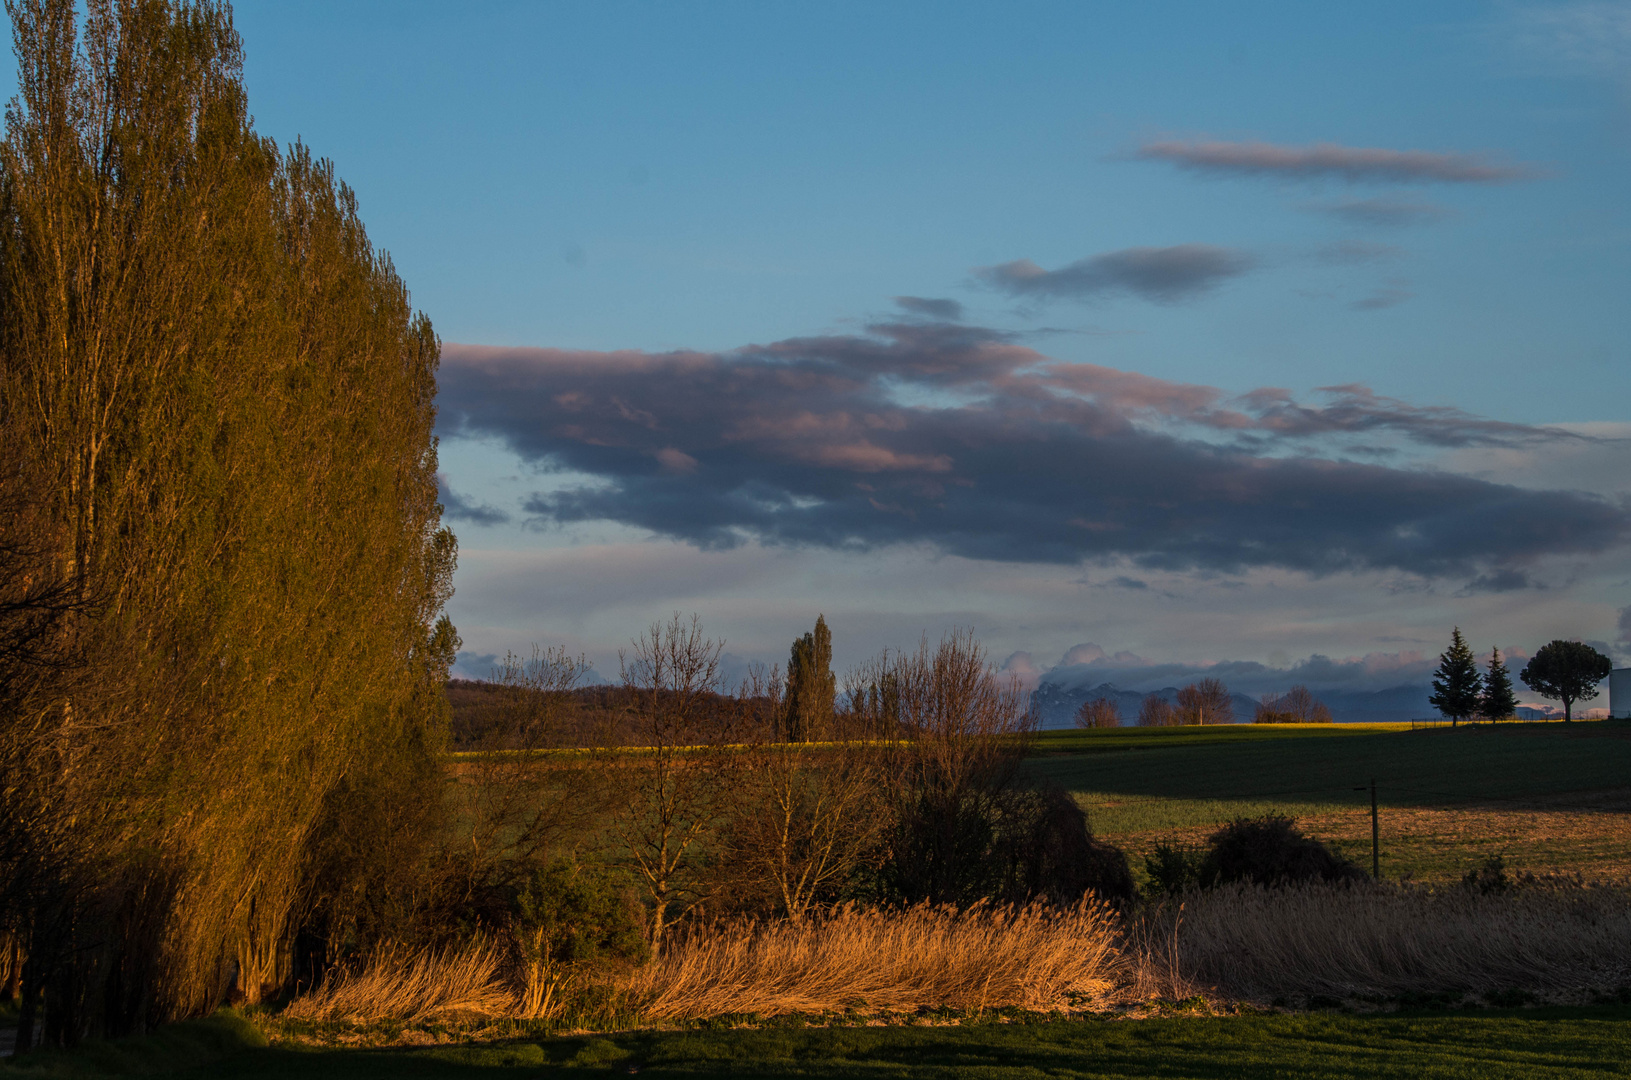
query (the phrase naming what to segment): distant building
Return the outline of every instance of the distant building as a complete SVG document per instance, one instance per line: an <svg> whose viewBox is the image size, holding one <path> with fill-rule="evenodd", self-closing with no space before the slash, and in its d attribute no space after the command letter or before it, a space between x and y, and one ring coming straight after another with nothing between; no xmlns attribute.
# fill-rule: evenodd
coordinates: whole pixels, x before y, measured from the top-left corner
<svg viewBox="0 0 1631 1080"><path fill-rule="evenodd" d="M1621 719L1631 718L1631 668L1616 668L1611 671L1609 678L1609 708L1608 713L1610 718Z"/></svg>

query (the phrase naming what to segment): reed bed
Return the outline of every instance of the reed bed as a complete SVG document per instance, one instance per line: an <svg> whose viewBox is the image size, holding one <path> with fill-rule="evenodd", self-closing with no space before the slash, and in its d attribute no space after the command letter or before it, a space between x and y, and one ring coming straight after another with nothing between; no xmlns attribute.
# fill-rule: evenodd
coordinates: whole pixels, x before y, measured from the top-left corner
<svg viewBox="0 0 1631 1080"><path fill-rule="evenodd" d="M465 949L411 951L398 948L386 948L357 970L344 970L325 980L316 990L291 1002L283 1015L295 1020L367 1023L386 1019L410 1023L449 1015L506 1016L515 1013L518 999L504 978L505 952L487 944Z"/></svg>
<svg viewBox="0 0 1631 1080"><path fill-rule="evenodd" d="M1466 889L1426 890L1397 886L1317 884L1280 890L1242 884L1191 895L1180 914L1168 912L1166 928L1145 931L1150 947L1143 961L1156 981L1169 969L1178 981L1231 997L1262 1000L1284 995L1387 996L1455 990L1482 992L1520 989L1533 992L1617 988L1631 984L1631 894L1620 888L1529 888L1489 895Z"/></svg>
<svg viewBox="0 0 1631 1080"><path fill-rule="evenodd" d="M846 905L801 923L724 923L696 929L630 978L625 988L652 1019L682 1019L734 1013L754 1013L766 1016L862 1008L873 1011L900 1011L927 1008L979 1009L1013 1006L1046 1010L1066 1005L1075 995L1098 996L1112 989L1116 956L1116 921L1109 908L1086 901L1072 909L977 907L964 912L927 906L892 912Z"/></svg>

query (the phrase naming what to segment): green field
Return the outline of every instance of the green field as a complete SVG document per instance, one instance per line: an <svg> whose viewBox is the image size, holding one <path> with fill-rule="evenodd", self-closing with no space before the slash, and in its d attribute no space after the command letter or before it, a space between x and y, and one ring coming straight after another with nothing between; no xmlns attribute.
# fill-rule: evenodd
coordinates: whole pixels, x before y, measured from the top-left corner
<svg viewBox="0 0 1631 1080"><path fill-rule="evenodd" d="M1302 818L1313 833L1337 844L1365 865L1370 857L1369 781L1377 783L1384 876L1434 880L1455 877L1496 853L1530 872L1577 872L1591 878L1620 877L1631 871L1631 721L1517 723L1414 730L1396 725L1221 726L1214 728L1132 728L1047 732L1040 737L1032 774L1070 790L1086 810L1095 832L1140 853L1161 838L1197 843L1221 821L1275 811Z"/></svg>
<svg viewBox="0 0 1631 1080"><path fill-rule="evenodd" d="M651 1077L1012 1078L1364 1078L1572 1078L1624 1076L1631 1056L1631 1007L1602 1006L1515 1012L1429 1013L1362 1016L1334 1013L1019 1023L978 1023L964 1026L789 1028L647 1032L430 1047L243 1049L219 1061L166 1073L195 1080L256 1080L274 1077L333 1078L527 1078L638 1074ZM0 1068L0 1075L39 1076L97 1075L81 1053L56 1058L42 1054L31 1068Z"/></svg>

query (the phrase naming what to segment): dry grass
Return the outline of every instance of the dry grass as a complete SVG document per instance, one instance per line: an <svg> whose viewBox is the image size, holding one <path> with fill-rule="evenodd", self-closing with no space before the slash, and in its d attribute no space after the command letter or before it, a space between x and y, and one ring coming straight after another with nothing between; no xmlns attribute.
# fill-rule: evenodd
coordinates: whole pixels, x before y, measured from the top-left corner
<svg viewBox="0 0 1631 1080"><path fill-rule="evenodd" d="M342 971L324 981L317 990L292 1002L283 1015L295 1020L365 1023L386 1019L413 1022L454 1014L489 1016L513 1015L517 1007L516 995L501 977L506 958L501 950L485 945L466 950L414 951L393 948L384 950L358 971Z"/></svg>
<svg viewBox="0 0 1631 1080"><path fill-rule="evenodd" d="M1014 1006L1041 1010L1063 1006L1075 995L1102 995L1112 988L1116 954L1116 922L1111 912L1100 904L1086 903L1073 909L979 907L965 912L925 907L889 912L846 906L804 923L725 924L699 929L633 975L627 987L653 1019L680 1019L732 1013L771 1015L832 1011L851 1007L895 1011L937 1008L977 1009Z"/></svg>
<svg viewBox="0 0 1631 1080"><path fill-rule="evenodd" d="M1394 886L1315 886L1275 890L1249 886L1228 886L1189 898L1176 925L1171 918L1148 935L1159 942L1169 929L1175 938L1177 963L1157 948L1147 962L1180 970L1185 981L1231 998L1264 999L1293 994L1351 996L1517 989L1539 991L1619 987L1631 982L1631 895L1618 888L1528 888L1509 893L1485 895L1459 888L1432 891Z"/></svg>

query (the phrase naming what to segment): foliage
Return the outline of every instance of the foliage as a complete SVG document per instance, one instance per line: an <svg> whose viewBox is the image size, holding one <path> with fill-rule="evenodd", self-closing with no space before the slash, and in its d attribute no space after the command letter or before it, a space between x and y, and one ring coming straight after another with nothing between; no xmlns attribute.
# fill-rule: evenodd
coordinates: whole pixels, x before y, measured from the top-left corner
<svg viewBox="0 0 1631 1080"><path fill-rule="evenodd" d="M1482 682L1478 714L1493 722L1514 716L1518 704L1513 689L1508 669L1503 662L1499 649L1492 650L1490 662Z"/></svg>
<svg viewBox="0 0 1631 1080"><path fill-rule="evenodd" d="M1076 728L1109 728L1122 726L1123 721L1119 706L1115 701L1103 696L1083 702L1073 718Z"/></svg>
<svg viewBox="0 0 1631 1080"><path fill-rule="evenodd" d="M1144 892L1148 896L1156 899L1166 896L1177 896L1200 886L1201 866L1206 854L1203 849L1173 840L1164 840L1155 844L1153 848L1144 858L1147 879Z"/></svg>
<svg viewBox="0 0 1631 1080"><path fill-rule="evenodd" d="M1208 839L1208 850L1198 870L1199 883L1204 887L1244 881L1270 886L1313 881L1339 882L1365 880L1365 874L1352 862L1333 853L1317 840L1303 834L1296 826L1295 819L1272 813L1256 819L1239 818L1223 826Z"/></svg>
<svg viewBox="0 0 1631 1080"><path fill-rule="evenodd" d="M649 953L637 907L632 907L625 889L619 888L607 874L561 859L533 871L517 886L514 898L513 931L518 939L529 942L530 958L556 964L623 963L644 961Z"/></svg>
<svg viewBox="0 0 1631 1080"><path fill-rule="evenodd" d="M1432 680L1433 692L1429 699L1430 704L1442 714L1452 719L1452 727L1458 721L1477 714L1480 702L1481 680L1471 651L1457 627L1453 631L1451 644L1440 657L1440 662Z"/></svg>
<svg viewBox="0 0 1631 1080"><path fill-rule="evenodd" d="M1589 700L1597 696L1597 684L1608 677L1612 669L1612 660L1592 647L1576 641L1554 640L1537 650L1520 673L1520 678L1526 686L1543 696L1560 700L1564 703L1566 721L1572 720L1572 704L1577 700Z"/></svg>
<svg viewBox="0 0 1631 1080"><path fill-rule="evenodd" d="M786 678L786 737L789 742L808 742L826 740L833 721L837 681L831 670L831 635L823 616L819 615L813 630L795 641L791 649Z"/></svg>
<svg viewBox="0 0 1631 1080"><path fill-rule="evenodd" d="M1185 725L1234 724L1233 706L1226 686L1217 678L1209 677L1185 686L1178 691L1176 705L1176 723Z"/></svg>
<svg viewBox="0 0 1631 1080"><path fill-rule="evenodd" d="M315 955L357 932L359 898L396 883L440 818L446 709L442 686L458 637L440 612L448 596L457 545L439 525L433 423L438 341L387 258L370 245L353 193L300 144L283 151L253 132L241 78L241 48L226 5L212 0L90 0L82 26L70 0L10 4L21 85L0 150L0 444L6 447L5 497L27 503L7 527L0 619L38 645L21 666L0 673L0 916L28 939L19 1046L141 1031L155 1021L210 1011L235 979L250 1000L294 980L298 939Z"/></svg>

